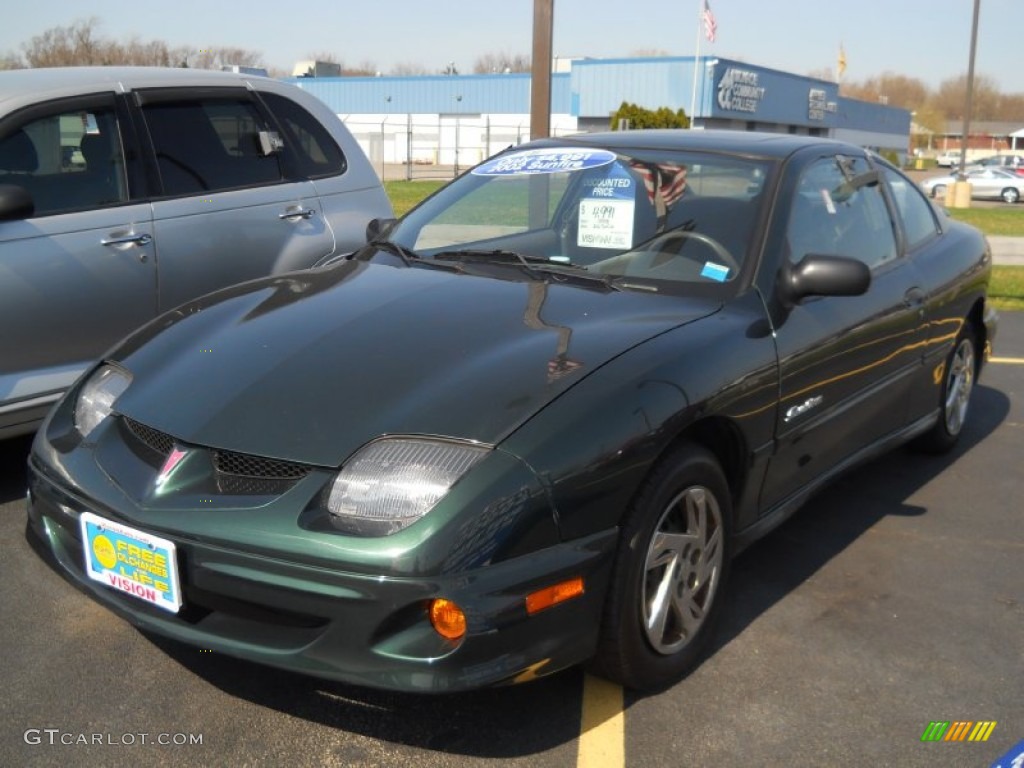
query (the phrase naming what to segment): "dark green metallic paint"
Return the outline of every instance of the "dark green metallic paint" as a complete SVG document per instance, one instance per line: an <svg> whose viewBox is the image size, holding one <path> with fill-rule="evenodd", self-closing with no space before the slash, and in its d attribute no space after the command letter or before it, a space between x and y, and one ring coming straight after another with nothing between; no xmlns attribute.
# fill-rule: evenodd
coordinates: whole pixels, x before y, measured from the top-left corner
<svg viewBox="0 0 1024 768"><path fill-rule="evenodd" d="M607 293L569 285L545 285L544 328L531 328L524 320L533 283L350 261L332 268L249 283L224 298L217 294L190 306L180 319L142 346L132 345L117 355L127 369L146 373L147 387L127 391L117 406L121 412L188 442L335 468L365 442L384 434L454 435L493 445L609 358L652 336L715 310L715 304L677 299L652 300L649 296L626 292ZM569 330L572 355L584 364L576 374L552 380L547 365L558 354L559 328Z"/></svg>
<svg viewBox="0 0 1024 768"><path fill-rule="evenodd" d="M533 678L588 659L595 650L624 512L659 462L684 443L705 447L722 467L735 513L730 525L741 545L768 531L835 473L921 431L937 415L938 395L930 376L966 317L988 342L996 328L984 305L990 261L980 234L951 225L926 248L902 254L898 267L875 271L866 296L815 299L790 307L776 290L793 178L823 153L859 153L856 148L789 137L729 137L721 146L777 160L757 217L758 227L741 280L691 295L613 289L600 283L533 275L515 265L457 269L404 265L396 254L373 253L320 270L247 283L185 305L142 329L108 354L135 376L115 410L169 435L189 452L178 475L158 490L153 482L159 468L127 444L117 415L83 441L71 421L78 384L47 419L32 449L29 510L30 527L67 577L130 621L164 635L242 658L372 686L425 691L457 690ZM342 535L330 526L324 496L339 466L366 442L388 435L415 435L477 441L494 448L421 520L391 537L364 538ZM185 609L171 616L89 581L83 575L77 516L85 509L170 539L179 547ZM203 502L212 486L210 449L222 449L307 464L308 473L281 494L220 495L214 507ZM442 639L428 624L426 605L438 595L454 600L467 612L469 633L458 643ZM532 591L577 575L585 578L585 595L528 618L523 598ZM714 137L645 132L606 138L610 147L641 141L654 149L685 141L713 150ZM920 309L903 307L904 285L919 286L924 297ZM801 410L806 391L822 395L823 408Z"/></svg>

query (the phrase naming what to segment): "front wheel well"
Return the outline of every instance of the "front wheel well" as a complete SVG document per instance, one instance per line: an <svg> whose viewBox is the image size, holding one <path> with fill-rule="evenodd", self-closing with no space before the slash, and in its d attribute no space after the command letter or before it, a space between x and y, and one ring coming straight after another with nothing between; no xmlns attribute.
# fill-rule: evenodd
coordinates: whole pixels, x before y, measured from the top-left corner
<svg viewBox="0 0 1024 768"><path fill-rule="evenodd" d="M975 366L975 375L979 375L986 359L989 348L990 339L988 339L987 329L984 321L985 315L985 310L984 301L979 299L972 308L966 319L971 326L974 332L976 347L978 351Z"/></svg>
<svg viewBox="0 0 1024 768"><path fill-rule="evenodd" d="M712 453L721 467L726 478L734 509L740 498L747 479L748 463L745 458L748 452L745 439L733 422L723 416L711 416L686 426L663 450L659 458L669 455L683 443L692 443L702 446Z"/></svg>

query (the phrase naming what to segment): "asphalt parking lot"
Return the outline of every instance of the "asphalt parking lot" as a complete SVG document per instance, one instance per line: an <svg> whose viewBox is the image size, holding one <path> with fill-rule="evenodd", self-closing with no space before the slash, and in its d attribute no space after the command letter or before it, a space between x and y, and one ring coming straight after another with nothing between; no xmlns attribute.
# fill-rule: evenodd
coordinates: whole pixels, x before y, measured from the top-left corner
<svg viewBox="0 0 1024 768"><path fill-rule="evenodd" d="M0 442L0 680L0 765L222 765L467 766L496 764L537 768L578 765L723 766L988 766L1024 738L1024 545L1020 514L1024 485L1020 470L1024 423L1024 313L1003 313L994 360L975 391L970 423L957 450L945 458L926 457L903 449L847 475L737 561L722 632L708 659L682 682L659 694L642 697L597 684L578 669L520 687L433 698L381 693L266 669L144 635L87 599L39 560L24 537L25 438ZM988 742L921 742L931 721L995 721Z"/></svg>

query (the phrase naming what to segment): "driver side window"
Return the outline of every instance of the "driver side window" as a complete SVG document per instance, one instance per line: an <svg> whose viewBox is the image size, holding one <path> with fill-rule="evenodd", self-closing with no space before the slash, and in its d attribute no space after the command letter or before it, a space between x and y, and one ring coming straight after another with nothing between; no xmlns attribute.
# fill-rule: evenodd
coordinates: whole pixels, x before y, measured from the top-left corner
<svg viewBox="0 0 1024 768"><path fill-rule="evenodd" d="M798 185L787 228L790 262L797 263L807 254L846 256L860 260L873 269L896 258L897 248L891 221L879 183L857 184L854 180L871 169L863 158L834 157L820 159L805 169Z"/></svg>
<svg viewBox="0 0 1024 768"><path fill-rule="evenodd" d="M32 194L35 217L120 204L127 201L128 195L123 151L112 98L104 96L87 101L57 102L44 114L34 113L28 121L7 126L0 130L0 183L20 186Z"/></svg>

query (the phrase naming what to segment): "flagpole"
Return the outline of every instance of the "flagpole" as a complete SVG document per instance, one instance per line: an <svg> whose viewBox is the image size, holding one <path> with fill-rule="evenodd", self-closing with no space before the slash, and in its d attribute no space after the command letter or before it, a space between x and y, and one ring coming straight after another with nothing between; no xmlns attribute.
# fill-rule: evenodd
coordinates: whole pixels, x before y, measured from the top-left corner
<svg viewBox="0 0 1024 768"><path fill-rule="evenodd" d="M696 105L696 100L700 54L700 48L703 18L702 17L702 4L703 0L698 0L697 31L693 69L694 69L690 108L690 129L694 130L694 124Z"/></svg>

